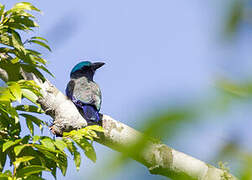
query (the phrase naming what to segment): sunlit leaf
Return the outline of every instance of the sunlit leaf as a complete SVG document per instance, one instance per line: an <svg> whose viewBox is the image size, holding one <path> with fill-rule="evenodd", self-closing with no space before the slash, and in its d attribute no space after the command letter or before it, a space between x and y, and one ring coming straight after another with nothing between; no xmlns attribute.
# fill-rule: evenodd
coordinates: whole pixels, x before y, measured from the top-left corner
<svg viewBox="0 0 252 180"><path fill-rule="evenodd" d="M37 62L44 64L48 63L47 62L46 60L40 57L38 57L34 56L36 57L31 58ZM38 66L37 65L37 67L38 67Z"/></svg>
<svg viewBox="0 0 252 180"><path fill-rule="evenodd" d="M0 87L0 101L8 101L6 102L13 100L15 100L15 98L10 92L8 88L4 87Z"/></svg>
<svg viewBox="0 0 252 180"><path fill-rule="evenodd" d="M38 99L37 95L32 91L28 89L21 89L22 93L22 95L32 102L35 103L37 103L37 99Z"/></svg>
<svg viewBox="0 0 252 180"><path fill-rule="evenodd" d="M19 155L22 150L27 146L25 145L19 145L14 147L14 151L17 157Z"/></svg>
<svg viewBox="0 0 252 180"><path fill-rule="evenodd" d="M5 6L1 4L0 5L0 19L1 21L4 10Z"/></svg>
<svg viewBox="0 0 252 180"><path fill-rule="evenodd" d="M74 144L71 140L67 138L63 138L63 141L66 143L67 147L67 148L72 155L74 154L74 153L77 149Z"/></svg>
<svg viewBox="0 0 252 180"><path fill-rule="evenodd" d="M63 140L57 139L54 141L54 144L59 150L64 151L64 150L67 146L65 142Z"/></svg>
<svg viewBox="0 0 252 180"><path fill-rule="evenodd" d="M42 40L46 42L48 42L45 38L41 37L33 37L30 39L37 39Z"/></svg>
<svg viewBox="0 0 252 180"><path fill-rule="evenodd" d="M35 135L35 136L32 137L33 144L34 143L35 143L40 140L40 136Z"/></svg>
<svg viewBox="0 0 252 180"><path fill-rule="evenodd" d="M2 152L3 151L4 152L11 147L21 142L23 140L21 139L16 139L18 140L12 141L10 140L4 143L3 146Z"/></svg>
<svg viewBox="0 0 252 180"><path fill-rule="evenodd" d="M55 146L53 142L50 138L46 137L40 140L40 141L42 145L49 149L54 150L55 150Z"/></svg>
<svg viewBox="0 0 252 180"><path fill-rule="evenodd" d="M74 151L74 160L77 171L80 169L81 160L81 156L79 152L77 151L78 150Z"/></svg>
<svg viewBox="0 0 252 180"><path fill-rule="evenodd" d="M19 17L20 16L28 17L34 19L36 18L31 14L23 10L19 10L18 13Z"/></svg>
<svg viewBox="0 0 252 180"><path fill-rule="evenodd" d="M72 137L75 142L79 145L79 147L83 149L85 154L88 158L94 162L96 162L96 154L92 145L84 138L79 139L79 138Z"/></svg>
<svg viewBox="0 0 252 180"><path fill-rule="evenodd" d="M17 172L17 176L20 177L29 176L29 175L38 173L42 171L49 171L50 173L50 169L47 168L42 166L36 165L32 165L28 166L18 170Z"/></svg>
<svg viewBox="0 0 252 180"><path fill-rule="evenodd" d="M12 64L16 64L16 63L20 62L20 59L17 57L16 57L12 59L11 62Z"/></svg>
<svg viewBox="0 0 252 180"><path fill-rule="evenodd" d="M87 126L86 129L89 130L93 130L99 132L104 132L104 130L102 126L96 125L90 125L92 126Z"/></svg>
<svg viewBox="0 0 252 180"><path fill-rule="evenodd" d="M2 151L4 152L9 148L15 144L15 142L10 140L11 141L8 141L3 144L3 148Z"/></svg>
<svg viewBox="0 0 252 180"><path fill-rule="evenodd" d="M12 82L9 88L10 88L10 90L12 93L16 98L19 103L21 103L21 99L22 95L20 85L18 83Z"/></svg>
<svg viewBox="0 0 252 180"><path fill-rule="evenodd" d="M17 167L21 164L20 163L29 161L35 158L36 157L30 156L21 156L23 157L16 158L15 162L12 163Z"/></svg>
<svg viewBox="0 0 252 180"><path fill-rule="evenodd" d="M21 3L16 3L12 8L13 11L22 10L34 10L40 12L40 10L30 3L28 2L19 2Z"/></svg>
<svg viewBox="0 0 252 180"><path fill-rule="evenodd" d="M50 52L51 50L51 48L45 43L41 41L35 40L30 40L29 42L38 44L39 45L49 50Z"/></svg>

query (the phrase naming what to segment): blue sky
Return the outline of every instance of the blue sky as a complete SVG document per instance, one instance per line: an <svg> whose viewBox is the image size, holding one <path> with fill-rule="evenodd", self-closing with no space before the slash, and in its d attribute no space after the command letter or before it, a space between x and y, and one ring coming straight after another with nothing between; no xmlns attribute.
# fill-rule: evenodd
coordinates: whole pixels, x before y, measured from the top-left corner
<svg viewBox="0 0 252 180"><path fill-rule="evenodd" d="M184 0L171 1L167 0L159 0L155 1L145 0L136 1L132 0L122 1L111 0L101 1L59 1L39 0L31 2L43 11L43 15L38 15L38 21L41 27L34 34L44 36L48 41L54 52L50 53L44 52L49 63L48 67L56 78L51 80L63 92L69 79L69 74L73 66L81 60L102 61L106 63L96 74L94 79L100 86L102 90L103 100L101 112L109 115L116 119L133 127L139 127L141 118L170 102L193 101L208 95L209 91L214 88L214 81L217 73L232 76L248 76L251 65L249 58L247 36L241 36L231 44L221 41L221 31L226 13L227 0L220 2L216 0L206 1L194 0L190 1ZM174 148L204 160L209 158L208 154L213 155L213 151L209 149L209 144L216 144L215 150L219 144L228 137L233 126L240 128L247 128L239 125L238 120L250 111L242 106L235 107L231 120L226 124L220 120L228 116L213 118L217 123L213 124L209 121L193 125L185 130L177 139L171 142ZM84 157L80 172L76 173L74 166L71 162L66 177L59 175L59 179L83 179L105 163L114 152L108 148L95 143L98 159L95 165ZM149 175L147 169L137 163L133 162L118 175L113 178L118 179L133 179L142 176L146 179L165 179L161 177ZM6 4L8 8L18 1L14 0L2 0L2 4Z"/></svg>

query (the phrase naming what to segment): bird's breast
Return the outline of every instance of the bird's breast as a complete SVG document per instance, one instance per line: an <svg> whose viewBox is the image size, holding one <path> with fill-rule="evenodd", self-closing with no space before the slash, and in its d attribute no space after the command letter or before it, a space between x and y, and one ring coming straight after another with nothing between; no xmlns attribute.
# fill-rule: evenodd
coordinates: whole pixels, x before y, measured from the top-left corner
<svg viewBox="0 0 252 180"><path fill-rule="evenodd" d="M73 96L77 99L83 102L83 103L95 105L98 110L100 108L101 100L101 95L99 87L95 82L91 81L90 81L86 78L80 78L75 80L75 85L73 91Z"/></svg>

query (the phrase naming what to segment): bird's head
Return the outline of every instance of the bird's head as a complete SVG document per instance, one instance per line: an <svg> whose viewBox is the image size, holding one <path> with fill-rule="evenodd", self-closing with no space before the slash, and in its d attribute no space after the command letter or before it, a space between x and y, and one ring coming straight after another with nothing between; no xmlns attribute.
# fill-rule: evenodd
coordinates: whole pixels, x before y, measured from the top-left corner
<svg viewBox="0 0 252 180"><path fill-rule="evenodd" d="M72 78L76 77L87 76L89 78L93 78L93 76L96 70L105 64L106 63L100 62L91 63L90 61L83 61L74 66L72 70L71 69L70 77Z"/></svg>

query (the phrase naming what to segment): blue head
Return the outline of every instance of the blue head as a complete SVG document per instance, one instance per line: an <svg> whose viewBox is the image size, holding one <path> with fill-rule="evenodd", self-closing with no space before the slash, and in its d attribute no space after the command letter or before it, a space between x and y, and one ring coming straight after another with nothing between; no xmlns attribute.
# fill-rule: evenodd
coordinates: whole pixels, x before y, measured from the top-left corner
<svg viewBox="0 0 252 180"><path fill-rule="evenodd" d="M84 76L88 76L87 77L92 79L94 74L96 70L97 69L104 65L106 63L100 62L91 63L90 61L83 61L81 62L74 66L75 67L71 70L70 77L72 78L76 78Z"/></svg>

